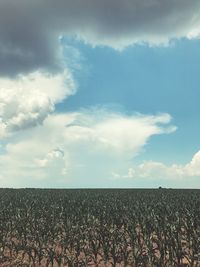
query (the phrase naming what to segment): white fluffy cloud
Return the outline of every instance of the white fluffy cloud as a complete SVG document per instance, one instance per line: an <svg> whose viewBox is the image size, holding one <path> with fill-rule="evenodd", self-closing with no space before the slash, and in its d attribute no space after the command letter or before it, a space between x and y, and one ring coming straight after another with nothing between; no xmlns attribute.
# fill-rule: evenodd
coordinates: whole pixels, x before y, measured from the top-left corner
<svg viewBox="0 0 200 267"><path fill-rule="evenodd" d="M58 177L56 176L61 177L67 174L68 170L68 166L69 162L66 158L65 152L61 149L57 148L48 152L44 158L35 158L35 162L39 169L41 169L43 174L43 177L48 178L47 174L48 175L51 174L51 176Z"/></svg>
<svg viewBox="0 0 200 267"><path fill-rule="evenodd" d="M197 182L195 186L200 186L200 151L198 151L193 157L191 161L188 163L184 165L179 165L175 164L171 165L167 165L161 162L147 161L137 166L129 168L127 174L121 174L113 172L112 173L112 177L115 179L138 179L149 180L149 179L158 181L161 183L164 181L175 181L175 180L179 181L180 186L181 185L181 181L188 180L187 187L193 186L190 182L191 178L192 178L196 177L199 181Z"/></svg>
<svg viewBox="0 0 200 267"><path fill-rule="evenodd" d="M25 76L22 75L13 80L4 78L0 78L0 138L12 132L31 127L35 126L39 124L43 123L44 119L54 110L54 105L75 92L75 85L72 77L69 72L65 72L61 74L53 75L46 74L44 73L36 72Z"/></svg>
<svg viewBox="0 0 200 267"><path fill-rule="evenodd" d="M93 45L107 45L119 49L137 43L161 44L166 43L171 39L184 37L189 38L199 37L200 30L200 4L199 0L170 0L166 1L162 0L94 0L60 0L56 1L50 0L20 0L16 1L10 0L0 0L0 71L1 75L14 75L18 73L33 71L35 69L47 69L52 72L61 68L62 62L58 39L60 35L73 36Z"/></svg>
<svg viewBox="0 0 200 267"><path fill-rule="evenodd" d="M171 119L168 114L162 114L153 116L145 115L137 115L129 116L110 112L100 109L64 114L52 114L46 119L42 125L16 133L15 138L8 144L4 146L4 152L0 156L1 182L1 186L34 186L38 187L43 186L52 186L67 185L70 179L83 179L86 174L88 179L97 179L96 175L93 171L93 167L99 175L108 175L112 169L113 165L121 163L123 166L123 161L128 160L137 154L140 149L143 148L150 137L156 134L162 134L171 132L176 129L169 124ZM79 178L78 177L78 172L82 172Z"/></svg>
<svg viewBox="0 0 200 267"><path fill-rule="evenodd" d="M80 138L88 139L90 141L96 142L101 146L98 148L106 149L112 153L113 150L116 153L127 153L125 152L137 153L140 148L145 145L149 137L153 135L158 134L169 132L173 132L177 128L169 125L166 127L158 125L161 124L169 124L171 118L169 114L161 114L156 116L140 115L128 116L124 116L110 112L106 112L102 110L96 110L90 111L92 114L87 113L83 114L77 113L74 120L73 127L69 127L69 131L71 136L76 136ZM80 133L80 136L77 134Z"/></svg>

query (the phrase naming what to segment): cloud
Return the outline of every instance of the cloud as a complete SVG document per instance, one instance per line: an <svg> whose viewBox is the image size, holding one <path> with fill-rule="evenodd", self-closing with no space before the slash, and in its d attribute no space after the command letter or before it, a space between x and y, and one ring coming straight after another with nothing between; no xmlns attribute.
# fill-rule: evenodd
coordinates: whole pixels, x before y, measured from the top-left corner
<svg viewBox="0 0 200 267"><path fill-rule="evenodd" d="M198 184L200 187L200 151L199 151L193 156L192 160L188 163L184 165L176 165L178 164L167 165L163 163L159 162L151 161L147 161L137 166L131 167L128 170L127 174L120 174L112 171L112 175L113 179L124 179L139 180L137 179L144 180L151 180L159 182L157 183L162 183L168 181L177 181L181 186L182 182L186 181L187 183L187 187L193 186L194 185L190 182L193 178L197 178L198 181L196 181L195 186L195 188Z"/></svg>
<svg viewBox="0 0 200 267"><path fill-rule="evenodd" d="M59 41L59 37L63 35L75 37L93 45L106 45L118 49L122 49L127 46L138 43L147 43L154 45L166 44L170 39L186 37L187 38L195 38L199 36L200 16L200 2L197 0L170 0L166 1L158 0L125 0L121 1L117 0L86 0L82 1L78 0L71 1L67 0L46 0L42 1L38 0L20 0L16 1L10 0L0 0L0 75L14 75L20 73L31 72L40 69L45 69L51 72L56 72L63 68L62 51Z"/></svg>
<svg viewBox="0 0 200 267"><path fill-rule="evenodd" d="M46 157L42 159L36 159L36 164L37 162L38 166L43 168L49 165L56 159L64 158L65 153L64 152L62 149L55 149L47 153Z"/></svg>
<svg viewBox="0 0 200 267"><path fill-rule="evenodd" d="M0 158L1 179L0 186L10 186L16 187L25 186L29 187L34 186L39 187L44 186L67 186L71 181L79 187L81 183L86 185L87 181L91 181L90 185L98 181L100 175L107 177L115 165L124 164L125 161L137 155L147 142L151 136L158 134L163 134L171 132L175 130L170 124L171 118L168 114L150 115L143 115L139 114L131 115L127 115L119 113L115 113L104 109L97 108L92 110L83 110L79 112L62 114L52 114L47 117L43 124L33 128L17 132L14 137L4 145Z"/></svg>
<svg viewBox="0 0 200 267"><path fill-rule="evenodd" d="M158 134L169 132L173 132L177 128L172 126L167 125L167 127L162 126L158 124L169 124L171 118L169 114L161 114L156 116L140 115L140 114L132 116L123 116L119 114L104 112L106 111L97 110L93 116L86 114L84 117L79 119L79 113L77 117L78 122L80 121L81 123L74 124L73 130L78 127L89 130L87 136L91 136L89 140L94 140L100 143L101 148L105 148L108 149L108 152L113 150L117 153L121 153L128 152L134 153L138 152L141 147L145 145L149 137L153 135ZM82 124L84 120L84 124Z"/></svg>
<svg viewBox="0 0 200 267"><path fill-rule="evenodd" d="M54 109L54 105L64 99L68 96L74 93L76 87L72 78L69 72L65 71L64 73L53 75L38 72L32 73L26 76L22 75L12 80L11 79L1 78L0 81L0 138L4 137L8 134L13 132L32 127L42 124L45 119Z"/></svg>
<svg viewBox="0 0 200 267"><path fill-rule="evenodd" d="M64 151L61 149L59 147L48 152L44 158L37 158L36 157L35 162L39 169L42 169L43 177L47 178L47 174L48 176L50 172L52 177L53 175L54 177L54 178L66 175L68 171L68 166L69 162L66 160L66 156Z"/></svg>

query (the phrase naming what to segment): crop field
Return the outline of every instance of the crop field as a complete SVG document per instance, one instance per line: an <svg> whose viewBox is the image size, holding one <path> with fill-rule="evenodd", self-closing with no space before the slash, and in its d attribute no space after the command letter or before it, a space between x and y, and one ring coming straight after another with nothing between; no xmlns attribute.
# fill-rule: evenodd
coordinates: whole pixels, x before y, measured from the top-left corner
<svg viewBox="0 0 200 267"><path fill-rule="evenodd" d="M0 267L13 266L58 267L89 266L93 267L114 266L134 266L166 267L173 266L200 266L200 190L151 189L45 189L0 189Z"/></svg>

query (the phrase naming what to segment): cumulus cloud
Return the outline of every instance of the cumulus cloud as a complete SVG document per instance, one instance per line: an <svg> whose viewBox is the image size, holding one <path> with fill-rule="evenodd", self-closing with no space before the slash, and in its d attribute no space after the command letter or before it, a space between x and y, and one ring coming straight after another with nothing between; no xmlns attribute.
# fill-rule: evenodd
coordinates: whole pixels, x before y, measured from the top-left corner
<svg viewBox="0 0 200 267"><path fill-rule="evenodd" d="M48 152L44 158L37 158L36 157L35 162L38 167L38 168L43 169L42 171L44 175L49 175L49 173L56 178L58 175L58 177L66 175L68 171L68 166L69 162L66 160L66 156L64 151L61 149L59 147Z"/></svg>
<svg viewBox="0 0 200 267"><path fill-rule="evenodd" d="M197 0L170 0L166 1L158 0L125 0L121 1L117 0L75 0L71 1L67 0L46 0L42 1L38 0L20 0L16 1L10 0L0 0L0 75L14 75L21 72L29 72L34 70L43 68L53 72L62 69L62 55L59 44L59 36L64 35L75 37L93 45L107 45L119 49L137 43L149 43L150 45L167 43L170 39L183 37L194 38L199 36L200 16L200 2Z"/></svg>
<svg viewBox="0 0 200 267"><path fill-rule="evenodd" d="M75 85L70 73L65 71L64 73L53 75L38 72L32 73L26 76L22 75L13 80L4 78L0 78L0 137L4 137L8 134L19 130L24 129L38 125L43 123L44 119L54 110L54 105L61 101L69 95L75 93Z"/></svg>
<svg viewBox="0 0 200 267"><path fill-rule="evenodd" d="M112 172L112 177L115 179L143 179L143 180L147 179L156 180L160 182L161 183L164 181L173 181L178 180L181 185L181 181L187 180L187 184L189 188L191 185L190 180L195 177L199 180L196 184L200 185L200 151L198 151L193 157L191 161L188 163L184 165L176 165L178 164L167 165L161 162L149 161L147 161L143 163L133 167L129 168L127 174L121 174L114 172Z"/></svg>
<svg viewBox="0 0 200 267"><path fill-rule="evenodd" d="M171 118L168 114L161 114L152 116L148 115L126 115L112 112L101 109L95 109L91 110L86 110L74 113L60 114L51 114L44 122L42 126L38 126L27 130L26 132L22 131L17 133L10 143L4 146L4 152L0 157L0 166L2 179L1 186L34 186L39 187L45 184L57 186L61 183L66 186L71 179L81 182L83 177L98 179L100 174L107 177L113 168L113 165L120 164L136 155L145 145L151 136L158 134L162 134L171 132L175 130L170 124Z"/></svg>
<svg viewBox="0 0 200 267"><path fill-rule="evenodd" d="M42 168L47 166L53 161L56 159L58 159L63 158L65 153L64 152L62 149L55 149L47 153L46 157L42 159L36 159L36 162L40 168L41 166Z"/></svg>
<svg viewBox="0 0 200 267"><path fill-rule="evenodd" d="M163 133L172 132L176 130L176 126L168 126L171 120L171 116L168 114L160 114L156 116L152 116L144 115L139 114L131 116L127 116L106 111L96 109L98 110L91 110L83 114L81 113L76 113L74 119L72 126L69 126L69 132L71 136L76 136L82 139L82 138L87 139L91 142L92 141L96 142L100 144L100 148L107 149L108 153L114 151L119 154L125 152L137 153L141 147L145 144L150 136ZM167 124L167 127L166 127L162 124ZM81 135L77 135L78 132Z"/></svg>

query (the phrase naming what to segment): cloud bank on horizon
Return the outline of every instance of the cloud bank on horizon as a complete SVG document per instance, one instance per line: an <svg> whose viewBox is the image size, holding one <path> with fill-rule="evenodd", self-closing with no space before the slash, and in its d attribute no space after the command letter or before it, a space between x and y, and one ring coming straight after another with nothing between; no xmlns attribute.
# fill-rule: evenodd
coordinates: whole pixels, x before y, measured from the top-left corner
<svg viewBox="0 0 200 267"><path fill-rule="evenodd" d="M72 1L64 0L52 1L26 0L1 0L0 5L0 174L0 186L13 187L24 187L97 186L112 187L113 179L122 181L119 186L123 187L125 178L132 179L132 187L137 179L140 186L140 180L153 179L156 186L167 179L169 186L171 180L179 178L184 187L199 187L200 167L199 152L195 154L191 162L184 165L176 165L168 166L164 163L152 161L142 163L138 165L132 164L133 159L142 151L153 135L170 134L176 131L177 127L172 124L172 117L167 113L158 113L153 115L136 113L128 114L107 109L103 107L88 107L72 112L57 113L56 105L65 101L78 90L79 81L75 80L73 72L67 64L63 53L62 36L73 38L77 41L87 43L91 48L97 46L105 46L121 51L127 47L137 44L146 44L153 46L168 45L172 39L188 38L186 39L198 38L200 34L200 2L196 0L171 0L167 1L155 0L125 0L121 1L111 0L94 1L90 0L76 0ZM186 179L190 179L189 185Z"/></svg>
<svg viewBox="0 0 200 267"><path fill-rule="evenodd" d="M161 176L163 180L177 180L181 182L184 178L189 177L199 177L200 175L200 151L199 150L193 157L190 162L184 165L173 164L169 166L160 162L156 162L152 161L145 162L135 167L130 167L128 170L127 174L112 173L113 179L139 179L137 178L143 179L147 178L148 179L160 179Z"/></svg>
<svg viewBox="0 0 200 267"><path fill-rule="evenodd" d="M95 179L99 179L102 174L106 175L105 171L108 171L117 164L137 155L152 135L164 134L171 133L177 129L170 125L171 117L167 114L162 114L154 116L146 115L137 115L129 116L122 114L118 114L102 109L93 109L91 110L84 110L81 112L62 114L53 114L44 121L42 126L38 127L30 128L23 132L14 133L16 141L8 143L5 147L5 153L0 156L0 163L1 173L0 180L3 186L8 186L12 185L16 186L21 185L27 186L30 185L37 186L37 184L45 182L48 184L55 180L55 175L59 185L66 181L66 177L73 181L73 177L78 175L77 172L90 172L90 168L96 168L96 174ZM106 169L102 168L102 164L108 165ZM78 179L85 179L83 176ZM12 165L12 169L7 167ZM14 179L17 175L18 179Z"/></svg>

